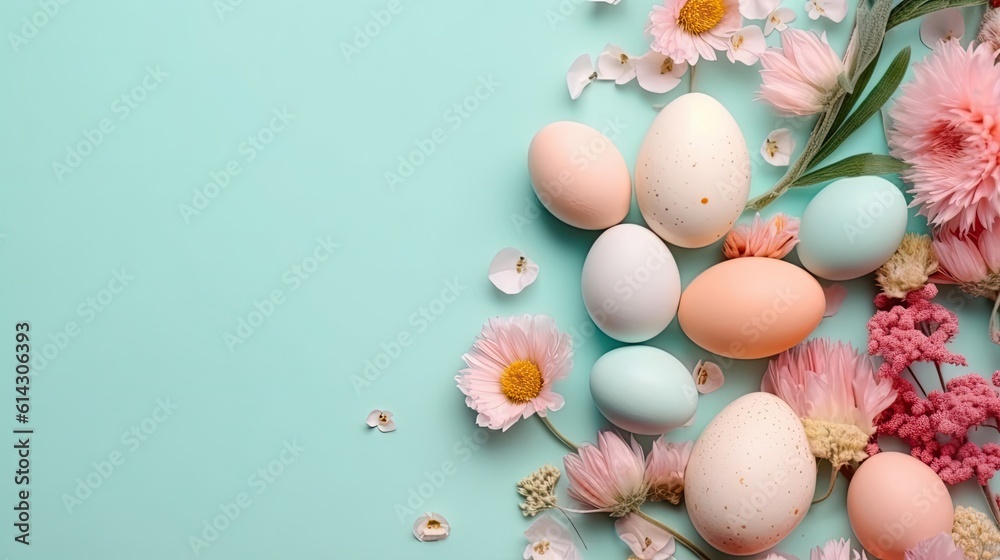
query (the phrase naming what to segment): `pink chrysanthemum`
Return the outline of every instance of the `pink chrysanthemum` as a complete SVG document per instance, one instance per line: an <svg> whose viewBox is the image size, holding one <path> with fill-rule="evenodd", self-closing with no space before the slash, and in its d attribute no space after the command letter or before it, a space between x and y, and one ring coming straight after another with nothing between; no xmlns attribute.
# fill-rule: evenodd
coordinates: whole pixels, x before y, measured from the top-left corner
<svg viewBox="0 0 1000 560"><path fill-rule="evenodd" d="M767 49L760 57L762 83L758 98L766 101L775 107L778 112L786 116L805 116L823 112L837 92L839 76L845 72L844 64L830 46L825 35L819 36L813 32L789 28L781 33L781 49Z"/></svg>
<svg viewBox="0 0 1000 560"><path fill-rule="evenodd" d="M467 368L461 370L456 379L459 389L467 396L466 405L478 412L477 422L479 426L507 431L519 418L527 418L536 413L543 417L548 410L557 411L564 405L564 398L552 391L552 383L567 376L572 368L572 338L557 330L554 320L546 316L523 316L491 319L484 327L470 352L462 356Z"/></svg>
<svg viewBox="0 0 1000 560"><path fill-rule="evenodd" d="M696 64L700 57L710 60L717 60L716 51L726 51L729 47L729 37L742 27L743 19L740 13L738 0L665 0L663 5L654 5L649 17L649 24L646 30L652 36L651 49L669 57L677 62L683 61L692 64Z"/></svg>
<svg viewBox="0 0 1000 560"><path fill-rule="evenodd" d="M832 540L826 543L824 546L815 548L811 553L810 560L867 560L864 550L860 554L851 548L851 541L842 539L840 540Z"/></svg>
<svg viewBox="0 0 1000 560"><path fill-rule="evenodd" d="M646 469L650 487L650 501L667 501L675 505L679 504L684 488L684 474L694 442L673 443L665 441L662 436L655 441L646 461Z"/></svg>
<svg viewBox="0 0 1000 560"><path fill-rule="evenodd" d="M869 456L866 450L870 439L876 432L875 419L895 401L896 397L891 381L877 379L869 358L859 353L849 344L841 342L833 343L826 339L813 339L784 352L771 360L761 384L762 390L776 395L786 402L802 420L814 455L832 462L835 472L840 466L853 462L861 462Z"/></svg>
<svg viewBox="0 0 1000 560"><path fill-rule="evenodd" d="M615 517L623 517L638 510L647 497L650 488L642 449L634 439L628 444L617 434L605 431L598 434L598 445L585 444L575 453L564 456L565 473L569 482L568 495L598 512L606 512Z"/></svg>
<svg viewBox="0 0 1000 560"><path fill-rule="evenodd" d="M995 298L1000 285L1000 227L990 230L974 230L967 235L961 236L949 230L942 230L936 233L933 243L933 248L939 262L939 273L933 278L940 282L962 285L965 290L976 295Z"/></svg>
<svg viewBox="0 0 1000 560"><path fill-rule="evenodd" d="M892 155L911 165L902 176L912 187L913 203L931 224L964 233L976 226L991 229L1000 214L1000 67L995 62L995 54L989 45L970 46L966 50L956 41L948 41L935 48L925 60L914 65L914 79L903 87L899 100L889 112L893 122L887 138Z"/></svg>
<svg viewBox="0 0 1000 560"><path fill-rule="evenodd" d="M727 259L752 256L781 259L789 253L799 242L798 236L800 225L800 220L781 213L777 214L765 222L757 213L750 225L741 224L734 227L726 237L723 248L723 252Z"/></svg>

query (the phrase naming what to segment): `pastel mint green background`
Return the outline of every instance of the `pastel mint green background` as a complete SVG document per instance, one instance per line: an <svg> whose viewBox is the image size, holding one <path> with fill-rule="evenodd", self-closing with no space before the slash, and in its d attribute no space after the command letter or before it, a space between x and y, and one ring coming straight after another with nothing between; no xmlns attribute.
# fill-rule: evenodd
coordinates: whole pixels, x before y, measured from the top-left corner
<svg viewBox="0 0 1000 560"><path fill-rule="evenodd" d="M220 14L214 1L193 2L68 2L22 45L10 41L45 2L6 2L0 8L2 99L0 249L3 271L0 325L9 375L0 386L1 427L14 428L14 323L30 320L36 360L31 383L31 546L13 543L13 436L0 440L2 556L13 559L478 558L520 558L525 542L514 482L544 463L560 465L563 449L532 419L503 434L479 432L452 379L483 321L492 316L544 312L577 337L573 374L558 386L568 404L551 418L574 440L590 440L605 424L588 395L589 365L618 343L592 331L580 296L579 270L596 233L574 230L540 211L527 180L525 157L529 139L543 124L562 119L622 128L615 141L631 166L654 110L687 88L659 96L604 82L591 85L575 103L567 95L563 74L575 57L614 42L639 55L650 1L624 0L618 7L573 0L478 2L404 0L385 27L371 21L388 2L245 1ZM768 130L792 126L801 146L809 121L779 119L755 97L758 70L722 61L698 64L697 87L728 106L744 131L753 158L753 192L762 193L781 173L755 155ZM993 372L1000 350L985 338L989 304L945 290L944 300L959 311L963 331L952 347L968 355L972 371ZM849 536L843 480L831 499L815 507L781 548L800 556L829 538ZM487 265L498 248L520 247L542 267L539 281L517 297L504 297L486 279ZM765 360L728 365L725 388L702 398L695 426L671 434L672 440L693 439L723 405L758 386ZM863 344L874 291L870 277L848 283L849 301L815 333ZM625 558L609 519L593 516L576 518L589 546L585 558ZM439 127L444 140L406 182L389 189L383 174ZM410 535L410 523L422 509L444 513L454 528L447 542L421 544ZM105 119L110 131L73 172L57 175L52 166ZM224 337L277 289L281 302L245 342L228 348ZM652 342L689 365L710 356L687 341L675 322ZM250 504L196 555L190 541L243 492ZM721 256L718 244L701 250L673 249L685 284ZM841 53L851 24L805 19L799 0L787 0L801 14L793 26L824 30ZM842 154L885 150L878 117L841 149ZM402 335L409 343L372 381L356 387L366 365ZM887 54L909 43L917 60L926 54L912 23L890 32ZM364 426L373 408L391 409L400 429L384 435ZM240 172L208 201L194 198L227 165ZM682 508L651 507L649 511L696 538ZM790 193L771 209L799 215L815 189ZM361 51L346 57L343 49L365 25L379 31ZM984 508L978 489L968 483L955 491L957 501ZM276 131L262 152L242 144L274 123ZM89 476L101 485L70 508L65 502ZM339 245L323 263L308 258L326 253L318 239ZM111 456L121 462L106 479L97 471ZM464 115L452 109L476 94L482 98ZM130 108L118 99L136 89L144 99ZM177 407L169 416L155 411L160 401ZM180 206L196 203L203 209L186 217ZM295 279L295 266L310 267L308 277ZM439 301L450 282L458 296ZM970 35L980 12L969 9ZM121 290L121 271L134 278ZM635 207L627 221L642 223Z"/></svg>

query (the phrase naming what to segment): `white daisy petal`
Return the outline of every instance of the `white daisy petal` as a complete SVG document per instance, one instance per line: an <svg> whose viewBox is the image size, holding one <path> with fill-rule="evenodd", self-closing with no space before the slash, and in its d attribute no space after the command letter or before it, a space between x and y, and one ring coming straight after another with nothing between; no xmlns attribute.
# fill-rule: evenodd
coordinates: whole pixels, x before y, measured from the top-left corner
<svg viewBox="0 0 1000 560"><path fill-rule="evenodd" d="M933 12L925 16L921 24L919 34L922 43L929 48L934 48L942 41L946 42L953 39L961 40L965 32L965 21L961 8L949 8Z"/></svg>
<svg viewBox="0 0 1000 560"><path fill-rule="evenodd" d="M805 7L810 19L816 20L820 17L826 17L836 23L841 22L846 17L847 9L847 0L807 0Z"/></svg>
<svg viewBox="0 0 1000 560"><path fill-rule="evenodd" d="M519 293L536 280L539 272L539 267L516 248L508 247L499 251L491 262L489 273L489 279L497 288L506 294L511 295Z"/></svg>
<svg viewBox="0 0 1000 560"><path fill-rule="evenodd" d="M680 82L688 67L687 63L682 61L678 62L669 57L654 51L649 51L639 58L636 67L636 74L639 85L645 90L654 93L665 93L676 87Z"/></svg>
<svg viewBox="0 0 1000 560"><path fill-rule="evenodd" d="M766 162L772 165L779 166L785 166L789 165L791 156L795 147L795 142L790 130L786 128L781 128L773 131L767 136L761 147L760 152Z"/></svg>
<svg viewBox="0 0 1000 560"><path fill-rule="evenodd" d="M696 386L698 392L702 394L712 393L724 385L725 378L721 369L716 363L709 361L699 361L696 365L692 373Z"/></svg>
<svg viewBox="0 0 1000 560"><path fill-rule="evenodd" d="M763 19L780 5L781 0L739 0L739 12L746 18L756 20Z"/></svg>
<svg viewBox="0 0 1000 560"><path fill-rule="evenodd" d="M418 518L415 522L412 529L414 537L421 542L431 542L446 539L450 533L450 525L444 517L436 513L428 512Z"/></svg>
<svg viewBox="0 0 1000 560"><path fill-rule="evenodd" d="M583 54L574 61L567 73L566 79L571 99L575 100L579 98L584 88L597 78L597 74L588 54Z"/></svg>
<svg viewBox="0 0 1000 560"><path fill-rule="evenodd" d="M748 66L756 63L767 47L763 31L759 26L751 25L737 31L730 37L727 46L727 55L730 61L734 62L738 61Z"/></svg>
<svg viewBox="0 0 1000 560"><path fill-rule="evenodd" d="M787 24L795 20L797 16L792 9L784 7L779 7L770 13L767 17L764 29L765 35L770 35L772 31L784 31L788 26Z"/></svg>
<svg viewBox="0 0 1000 560"><path fill-rule="evenodd" d="M588 0L591 2L601 2L613 5L617 5L622 0Z"/></svg>
<svg viewBox="0 0 1000 560"><path fill-rule="evenodd" d="M636 65L637 59L627 54L619 46L608 43L597 59L597 80L613 80L619 85L627 83L636 77Z"/></svg>

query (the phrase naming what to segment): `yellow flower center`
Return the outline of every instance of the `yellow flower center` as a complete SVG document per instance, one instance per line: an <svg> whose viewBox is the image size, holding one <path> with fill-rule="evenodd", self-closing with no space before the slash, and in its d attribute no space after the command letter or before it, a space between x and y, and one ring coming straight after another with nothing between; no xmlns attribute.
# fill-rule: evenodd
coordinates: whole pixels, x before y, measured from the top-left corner
<svg viewBox="0 0 1000 560"><path fill-rule="evenodd" d="M660 72L661 75L673 71L674 65L674 60L670 57L666 57L663 61L661 65Z"/></svg>
<svg viewBox="0 0 1000 560"><path fill-rule="evenodd" d="M700 34L710 30L720 23L725 15L725 7L721 0L688 0L679 12L678 23L685 31L691 34Z"/></svg>
<svg viewBox="0 0 1000 560"><path fill-rule="evenodd" d="M426 526L428 529L432 529L432 530L441 528L441 525L439 521L432 519L431 519L427 521Z"/></svg>
<svg viewBox="0 0 1000 560"><path fill-rule="evenodd" d="M621 64L625 64L628 62L629 58L625 53L621 53L619 58L621 63Z"/></svg>
<svg viewBox="0 0 1000 560"><path fill-rule="evenodd" d="M549 551L550 547L550 541L539 541L533 548L534 551L540 554L545 554Z"/></svg>
<svg viewBox="0 0 1000 560"><path fill-rule="evenodd" d="M527 360L517 360L506 367L500 378L500 385L502 393L514 404L525 404L538 396L542 388L543 380L541 372L537 365Z"/></svg>

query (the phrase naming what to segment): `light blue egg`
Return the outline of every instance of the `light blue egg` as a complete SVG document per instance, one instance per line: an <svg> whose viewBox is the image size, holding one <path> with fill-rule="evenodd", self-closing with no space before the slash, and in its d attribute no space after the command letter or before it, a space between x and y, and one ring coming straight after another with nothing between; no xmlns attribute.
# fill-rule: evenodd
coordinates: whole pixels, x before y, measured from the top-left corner
<svg viewBox="0 0 1000 560"><path fill-rule="evenodd" d="M663 350L647 346L627 346L610 351L597 360L591 371L590 386L593 399L601 413L614 425L629 432L645 435L660 435L683 425L694 416L699 398L691 372L676 358Z"/></svg>
<svg viewBox="0 0 1000 560"><path fill-rule="evenodd" d="M802 265L816 276L837 281L853 279L875 271L892 256L905 234L907 221L907 205L899 188L881 177L865 176L843 179L833 182L816 195L806 208L802 217L797 252Z"/></svg>

